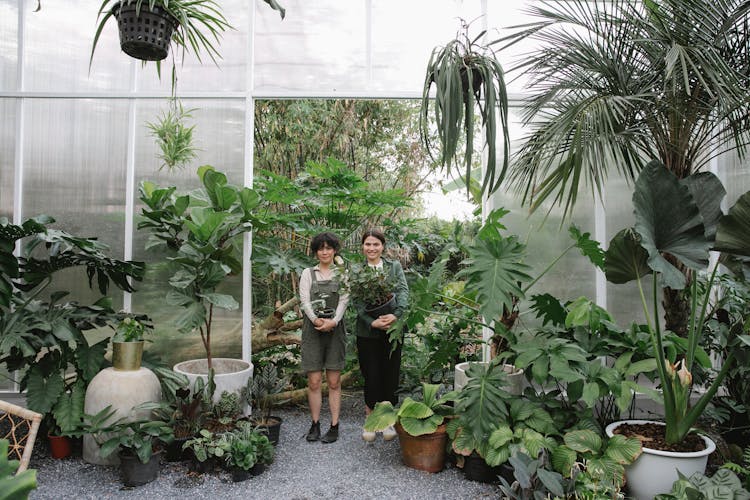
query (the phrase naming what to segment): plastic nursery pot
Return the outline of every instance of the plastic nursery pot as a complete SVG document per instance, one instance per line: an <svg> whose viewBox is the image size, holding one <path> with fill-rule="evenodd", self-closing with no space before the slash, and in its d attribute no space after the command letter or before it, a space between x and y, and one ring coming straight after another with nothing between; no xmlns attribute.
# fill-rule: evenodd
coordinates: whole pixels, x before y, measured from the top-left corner
<svg viewBox="0 0 750 500"><path fill-rule="evenodd" d="M280 433L280 427L282 423L282 418L277 416L269 416L268 422L262 422L256 421L254 422L257 427L259 431L266 433L267 436L272 445L276 446L278 444Z"/></svg>
<svg viewBox="0 0 750 500"><path fill-rule="evenodd" d="M59 459L65 458L71 455L72 449L71 442L70 438L66 436L62 436L48 435L49 442L50 448L50 453L52 458Z"/></svg>
<svg viewBox="0 0 750 500"><path fill-rule="evenodd" d="M118 455L120 459L120 465L121 479L124 485L130 487L139 486L153 481L158 477L160 467L161 451L155 451L147 463L142 463L136 454L128 452L120 452Z"/></svg>

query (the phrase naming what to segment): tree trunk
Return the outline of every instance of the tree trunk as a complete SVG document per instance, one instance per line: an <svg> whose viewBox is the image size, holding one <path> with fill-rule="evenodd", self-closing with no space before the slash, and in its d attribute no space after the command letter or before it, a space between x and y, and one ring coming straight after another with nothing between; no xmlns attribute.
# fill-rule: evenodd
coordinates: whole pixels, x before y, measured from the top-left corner
<svg viewBox="0 0 750 500"><path fill-rule="evenodd" d="M302 320L298 320L287 323L284 322L283 315L287 312L291 310L300 302L296 297L279 306L271 315L259 322L254 323L252 327L251 347L253 354L277 345L292 345L301 343L301 337L293 333L288 333L296 330L302 326Z"/></svg>

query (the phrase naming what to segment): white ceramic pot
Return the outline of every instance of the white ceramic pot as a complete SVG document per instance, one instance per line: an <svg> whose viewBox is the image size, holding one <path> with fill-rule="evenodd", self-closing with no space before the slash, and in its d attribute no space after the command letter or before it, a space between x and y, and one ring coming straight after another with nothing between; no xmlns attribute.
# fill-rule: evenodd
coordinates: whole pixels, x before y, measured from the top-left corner
<svg viewBox="0 0 750 500"><path fill-rule="evenodd" d="M715 443L706 436L701 435L706 445L704 450L697 452L674 452L651 449L644 446L642 454L630 465L626 467L626 483L631 497L640 500L651 500L658 494L671 492L673 482L679 479L678 471L688 478L696 472L704 473L708 457L716 448ZM625 420L612 423L606 427L605 432L611 438L614 434L614 429L623 424L640 424L653 423L664 425L663 423L646 420Z"/></svg>
<svg viewBox="0 0 750 500"><path fill-rule="evenodd" d="M212 363L215 373L214 380L216 387L213 397L213 402L218 402L223 391L239 393L247 384L253 373L253 364L243 360L231 358L212 358ZM205 358L180 362L173 366L173 371L184 375L189 379L191 389L198 378L202 378L204 382L208 382L208 371L207 360ZM250 415L251 411L250 405L246 405L243 410L245 415Z"/></svg>
<svg viewBox="0 0 750 500"><path fill-rule="evenodd" d="M506 373L508 382L505 388L511 395L522 395L525 384L524 371L509 364L504 364L503 369ZM459 391L467 384L468 380L466 373L471 363L477 363L486 364L483 362L464 362L456 365L454 371L454 390Z"/></svg>

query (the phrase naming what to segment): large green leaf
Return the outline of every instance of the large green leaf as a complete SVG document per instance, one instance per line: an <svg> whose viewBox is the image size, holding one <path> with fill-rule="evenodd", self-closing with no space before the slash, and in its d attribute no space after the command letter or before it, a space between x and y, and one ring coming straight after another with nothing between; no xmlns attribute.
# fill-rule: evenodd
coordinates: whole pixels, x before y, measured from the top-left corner
<svg viewBox="0 0 750 500"><path fill-rule="evenodd" d="M507 376L503 370L503 365L498 360L488 363L472 363L467 370L468 381L461 391L457 403L457 410L465 432L471 435L476 442L484 442L499 422L506 420L508 415L508 410L506 402L510 395L502 388L507 384Z"/></svg>
<svg viewBox="0 0 750 500"><path fill-rule="evenodd" d="M620 464L627 465L634 462L642 452L642 445L639 439L633 438L628 438L620 434L615 434L609 439L605 453L605 455Z"/></svg>
<svg viewBox="0 0 750 500"><path fill-rule="evenodd" d="M708 252L712 244L705 234L706 230L697 204L686 185L681 184L675 175L667 170L661 163L655 161L648 164L643 170L636 181L633 199L636 220L635 229L641 237L641 244L649 255L648 265L654 271L660 273L664 285L673 289L683 289L686 281L684 274L664 258L663 253L671 254L688 267L695 269L704 269L708 262Z"/></svg>
<svg viewBox="0 0 750 500"><path fill-rule="evenodd" d="M750 191L741 196L735 204L730 209L727 215L720 220L717 231L714 249L731 254L743 256L750 256Z"/></svg>
<svg viewBox="0 0 750 500"><path fill-rule="evenodd" d="M378 402L365 420L364 429L368 431L381 431L390 426L395 424L398 418L397 411L390 402L386 401L387 402Z"/></svg>
<svg viewBox="0 0 750 500"><path fill-rule="evenodd" d="M211 293L199 295L210 303L218 307L228 310L235 310L239 308L239 303L232 296L227 294Z"/></svg>
<svg viewBox="0 0 750 500"><path fill-rule="evenodd" d="M443 423L444 417L434 414L427 418L422 418L400 417L399 422L407 433L413 436L419 436L434 433L437 429L439 425Z"/></svg>
<svg viewBox="0 0 750 500"><path fill-rule="evenodd" d="M726 191L720 180L713 173L707 172L699 172L680 180L681 183L687 186L699 209L705 229L705 235L710 241L714 239L716 233L717 225L722 215L721 203L726 193Z"/></svg>
<svg viewBox="0 0 750 500"><path fill-rule="evenodd" d="M566 446L562 445L553 449L551 453L551 463L554 469L560 473L565 477L570 477L572 471L576 463L577 455L576 451L573 450Z"/></svg>
<svg viewBox="0 0 750 500"><path fill-rule="evenodd" d="M570 431L564 435L564 441L567 446L573 450L580 453L587 452L599 452L602 446L602 438L596 433L589 430L577 430L575 431Z"/></svg>
<svg viewBox="0 0 750 500"><path fill-rule="evenodd" d="M435 412L423 402L414 401L412 398L408 397L402 403L398 412L399 418L408 418L423 419L432 416Z"/></svg>
<svg viewBox="0 0 750 500"><path fill-rule="evenodd" d="M520 284L531 280L529 275L530 267L523 262L526 246L519 242L515 236L490 240L479 240L469 248L468 267L462 270L458 276L467 278L467 289L476 290L476 299L480 306L480 311L488 321L500 318L505 310L512 311L514 298L524 298Z"/></svg>
<svg viewBox="0 0 750 500"><path fill-rule="evenodd" d="M84 413L85 391L86 391L85 384L82 380L79 380L72 386L70 391L62 394L55 405L52 411L56 422L63 434L75 431L81 423Z"/></svg>
<svg viewBox="0 0 750 500"><path fill-rule="evenodd" d="M26 398L29 409L44 414L49 413L60 396L63 392L65 386L63 378L59 372L53 372L49 377L45 378L42 373L39 364L31 367L28 374Z"/></svg>
<svg viewBox="0 0 750 500"><path fill-rule="evenodd" d="M652 272L648 265L648 252L641 246L639 235L632 229L624 229L617 233L614 238L610 241L608 249L605 254L605 274L608 281L617 284L625 283L640 278Z"/></svg>

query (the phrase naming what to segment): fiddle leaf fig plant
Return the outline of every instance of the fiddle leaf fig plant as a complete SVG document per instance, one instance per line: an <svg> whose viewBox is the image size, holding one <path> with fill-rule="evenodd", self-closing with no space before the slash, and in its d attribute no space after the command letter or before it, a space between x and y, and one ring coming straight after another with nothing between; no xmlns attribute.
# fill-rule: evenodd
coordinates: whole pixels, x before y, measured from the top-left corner
<svg viewBox="0 0 750 500"><path fill-rule="evenodd" d="M166 297L167 304L183 308L177 320L177 328L184 333L199 332L205 350L209 371L212 367L211 338L214 308L234 310L240 306L233 296L216 290L231 275L240 273L242 268L241 235L252 230L253 212L260 202L259 196L252 189L229 184L226 175L207 165L197 169L203 188L187 193L177 193L176 187L160 188L150 182L141 182L140 199L146 205L141 212L145 219L138 224L138 229L145 229L151 232L146 248L161 247L171 253L172 274L168 281L170 289Z"/></svg>
<svg viewBox="0 0 750 500"><path fill-rule="evenodd" d="M742 195L726 216L722 214L720 206L725 191L716 177L709 173L696 174L680 180L659 162L655 160L645 167L637 179L633 196L636 223L635 227L621 231L613 238L606 253L605 272L608 280L618 284L635 280L639 289L661 385L660 402L664 404L666 442L679 443L689 433L716 392L734 361L734 352L729 353L710 386L694 405L689 405L693 382L692 371L695 363L704 359L705 368L711 368L706 358L701 358L699 345L711 298L710 290L717 274L718 262L708 269L709 249L742 256L750 256L750 232L741 229L750 208L750 192ZM671 358L664 345L669 333L662 329L659 320L659 289L665 286L675 289L687 289L690 302L688 332L682 359ZM694 273L705 272L709 277L705 287L700 287ZM674 266L675 258L690 270L690 280ZM737 335L731 341L750 346L750 335ZM651 294L644 290L642 278L651 274Z"/></svg>

